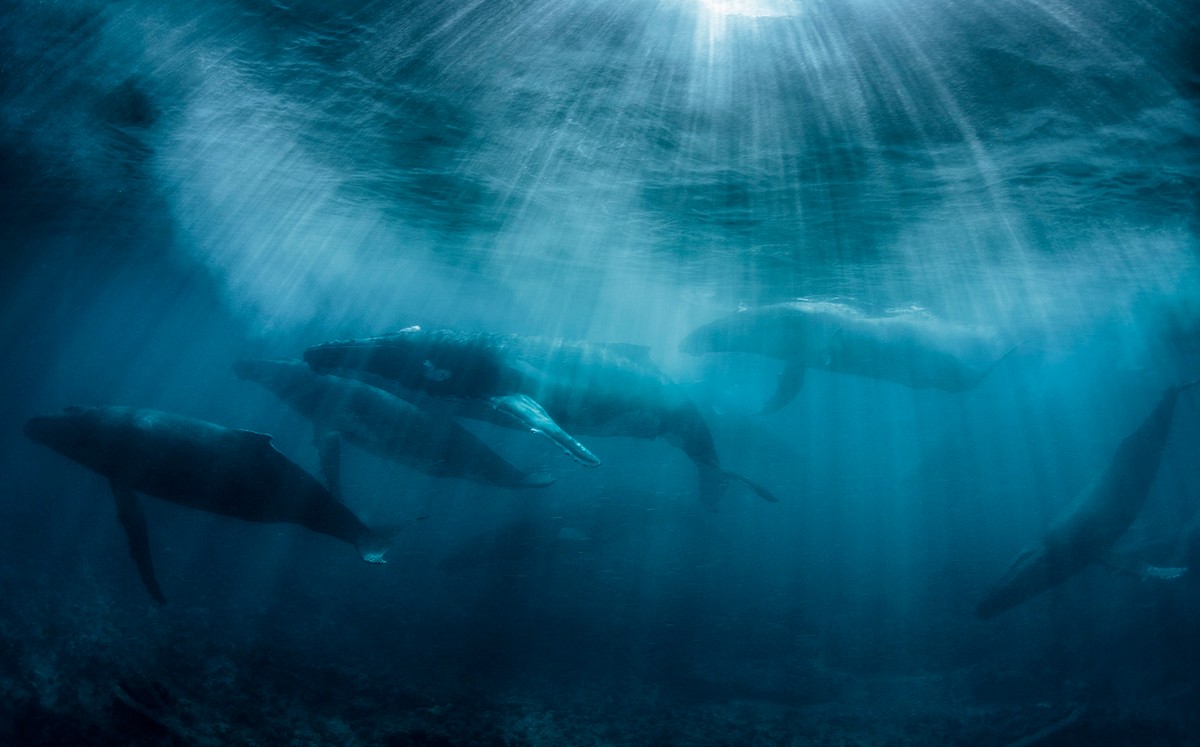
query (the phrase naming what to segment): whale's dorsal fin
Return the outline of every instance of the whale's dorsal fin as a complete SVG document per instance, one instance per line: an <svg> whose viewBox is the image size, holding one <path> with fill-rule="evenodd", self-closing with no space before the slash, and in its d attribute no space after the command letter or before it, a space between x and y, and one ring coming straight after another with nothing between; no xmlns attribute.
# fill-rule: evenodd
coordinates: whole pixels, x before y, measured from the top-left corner
<svg viewBox="0 0 1200 747"><path fill-rule="evenodd" d="M532 431L544 434L558 445L571 456L586 466L597 466L601 461L585 447L560 427L536 401L524 394L513 394L504 396L493 397L488 400L497 410L506 414L522 423Z"/></svg>
<svg viewBox="0 0 1200 747"><path fill-rule="evenodd" d="M765 415L777 412L792 401L798 393L803 384L805 373L805 366L803 360L799 359L788 360L780 374L776 389L771 398L763 407L761 414Z"/></svg>
<svg viewBox="0 0 1200 747"><path fill-rule="evenodd" d="M149 544L146 520L138 497L128 485L110 480L110 486L117 508L118 517L125 531L131 555L136 565L144 585L151 596L159 605L166 604L166 599L159 586L154 571Z"/></svg>

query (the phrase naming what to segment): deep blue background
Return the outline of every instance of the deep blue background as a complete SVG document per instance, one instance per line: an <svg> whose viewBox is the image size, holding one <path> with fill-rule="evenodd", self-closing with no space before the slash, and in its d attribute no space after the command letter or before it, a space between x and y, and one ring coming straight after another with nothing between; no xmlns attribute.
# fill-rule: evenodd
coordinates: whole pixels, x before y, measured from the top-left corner
<svg viewBox="0 0 1200 747"><path fill-rule="evenodd" d="M1191 2L717 2L257 3L6 3L0 16L0 472L0 739L18 744L144 743L517 744L783 743L1006 744L1074 716L1054 737L1063 743L1184 744L1200 738L1196 587L1091 571L995 620L972 615L981 593L1104 466L1168 383L1200 376L1200 282L1196 254L1200 71L1195 67L1196 7ZM158 575L171 604L156 609L139 584L104 480L21 437L23 419L78 403L152 407L273 434L280 450L316 473L309 425L230 370L238 357L293 356L319 341L417 324L643 344L703 409L724 463L782 496L775 506L733 489L715 515L699 506L691 463L664 442L586 439L605 465L585 471L537 437L468 424L518 466L552 470L559 481L544 491L501 491L426 477L348 448L343 472L348 504L373 525L409 524L385 567L365 566L348 547L294 527L249 525L145 500ZM975 390L957 395L811 371L797 400L774 417L752 416L773 389L778 363L745 355L688 358L676 350L687 331L738 307L801 296L840 297L874 311L918 306L958 323L986 325L1022 347ZM1200 401L1185 393L1153 495L1120 547L1158 564L1182 564L1200 490ZM118 686L155 711L158 723L119 705Z"/></svg>

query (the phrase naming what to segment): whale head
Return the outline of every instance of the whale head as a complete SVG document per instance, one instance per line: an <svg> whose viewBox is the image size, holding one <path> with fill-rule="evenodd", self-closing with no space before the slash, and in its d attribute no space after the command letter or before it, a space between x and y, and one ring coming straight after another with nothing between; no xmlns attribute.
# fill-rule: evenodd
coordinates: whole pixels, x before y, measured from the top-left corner
<svg viewBox="0 0 1200 747"><path fill-rule="evenodd" d="M976 615L982 619L989 619L1049 589L1074 572L1076 565L1061 553L1051 552L1045 545L1027 549L1016 557L1005 574L985 595L976 608Z"/></svg>
<svg viewBox="0 0 1200 747"><path fill-rule="evenodd" d="M754 353L787 359L803 337L803 316L792 309L775 306L768 306L742 310L699 327L687 336L680 344L680 351L694 355L709 353Z"/></svg>
<svg viewBox="0 0 1200 747"><path fill-rule="evenodd" d="M77 460L91 448L95 442L95 433L99 424L94 408L70 407L55 415L33 417L26 422L23 428L25 436L36 443L46 446L62 454Z"/></svg>

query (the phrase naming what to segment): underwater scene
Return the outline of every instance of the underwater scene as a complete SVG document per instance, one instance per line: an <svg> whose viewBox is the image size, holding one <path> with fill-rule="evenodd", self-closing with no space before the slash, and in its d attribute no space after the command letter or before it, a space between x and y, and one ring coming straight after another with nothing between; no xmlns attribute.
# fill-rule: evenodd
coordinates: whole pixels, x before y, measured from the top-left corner
<svg viewBox="0 0 1200 747"><path fill-rule="evenodd" d="M1200 6L1189 0L210 0L7 0L0 16L0 745L245 746L1130 745L1200 745L1200 370Z"/></svg>

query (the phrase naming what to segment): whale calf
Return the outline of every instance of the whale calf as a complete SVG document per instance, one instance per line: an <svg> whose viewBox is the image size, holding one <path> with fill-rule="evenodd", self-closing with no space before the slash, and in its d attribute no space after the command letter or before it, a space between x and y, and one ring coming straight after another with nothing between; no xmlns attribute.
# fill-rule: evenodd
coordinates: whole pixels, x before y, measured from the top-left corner
<svg viewBox="0 0 1200 747"><path fill-rule="evenodd" d="M1105 561L1108 552L1127 530L1143 506L1154 483L1168 437L1179 392L1200 382L1167 387L1154 409L1139 427L1122 441L1101 478L1053 523L1042 540L1018 555L1002 578L989 590L977 607L977 615L984 619L992 617L1060 584L1092 563Z"/></svg>
<svg viewBox="0 0 1200 747"><path fill-rule="evenodd" d="M330 342L308 348L303 359L317 371L369 375L410 392L457 404L459 414L545 434L566 452L588 467L600 462L572 433L652 439L661 437L680 448L698 468L701 500L713 509L731 480L741 482L767 501L777 500L768 490L748 479L721 468L710 430L698 410L685 393L650 361L647 348L619 343L608 344L524 336L410 328L375 338Z"/></svg>
<svg viewBox="0 0 1200 747"><path fill-rule="evenodd" d="M318 374L302 361L248 360L235 362L234 370L241 379L254 381L271 391L314 424L314 438L327 484L335 495L340 495L340 443L343 439L367 451L436 477L455 477L506 488L545 487L554 481L547 473L530 474L519 470L450 417L438 417L392 394L358 380Z"/></svg>
<svg viewBox="0 0 1200 747"><path fill-rule="evenodd" d="M68 407L60 414L32 418L24 425L24 435L108 478L132 556L148 592L160 605L166 601L155 576L144 514L136 493L142 493L188 507L254 522L291 522L354 545L364 560L381 564L390 542L366 526L318 481L273 447L270 435L220 426L209 422L153 410L122 407Z"/></svg>
<svg viewBox="0 0 1200 747"><path fill-rule="evenodd" d="M944 322L922 312L907 312L871 317L844 303L802 300L744 310L696 329L681 342L681 350L694 355L723 352L755 353L780 359L786 363L775 392L762 411L766 414L778 411L792 401L803 384L805 369L812 368L876 378L919 389L932 388L961 393L978 385L1015 347L1000 355L998 340L988 331Z"/></svg>

